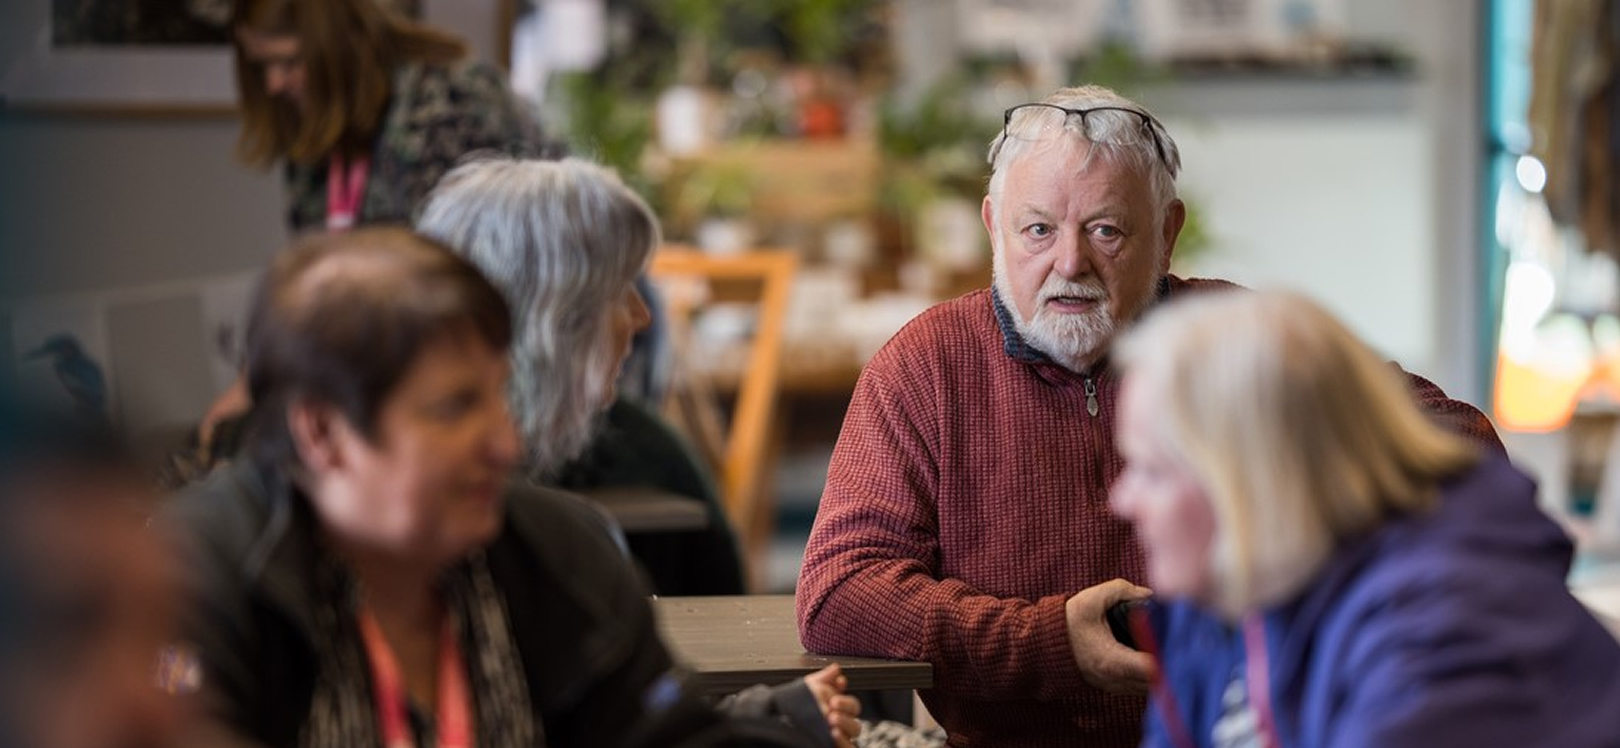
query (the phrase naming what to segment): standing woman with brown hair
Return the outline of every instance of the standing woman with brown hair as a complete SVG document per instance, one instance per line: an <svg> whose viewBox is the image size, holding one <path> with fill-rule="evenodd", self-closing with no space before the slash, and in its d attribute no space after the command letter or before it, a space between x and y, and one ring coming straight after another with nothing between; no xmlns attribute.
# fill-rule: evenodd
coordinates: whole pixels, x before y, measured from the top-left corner
<svg viewBox="0 0 1620 748"><path fill-rule="evenodd" d="M381 0L237 0L231 25L243 125L237 154L246 163L263 168L284 161L290 227L296 232L325 228L333 231L370 223L408 224L422 199L445 171L468 152L490 150L531 157L561 156L561 147L546 140L532 117L495 67L466 60L466 46L460 39L407 18L382 6Z"/></svg>
<svg viewBox="0 0 1620 748"><path fill-rule="evenodd" d="M385 0L236 0L230 24L242 126L236 152L246 164L267 169L283 161L287 224L294 234L372 224L411 225L422 201L441 176L469 152L486 151L543 159L563 156L563 147L546 139L524 103L510 91L503 73L489 65L466 60L466 44L456 37L411 20L385 7ZM240 378L216 398L200 422L194 440L168 458L165 481L174 486L186 484L235 451L237 419L249 406L245 384Z"/></svg>

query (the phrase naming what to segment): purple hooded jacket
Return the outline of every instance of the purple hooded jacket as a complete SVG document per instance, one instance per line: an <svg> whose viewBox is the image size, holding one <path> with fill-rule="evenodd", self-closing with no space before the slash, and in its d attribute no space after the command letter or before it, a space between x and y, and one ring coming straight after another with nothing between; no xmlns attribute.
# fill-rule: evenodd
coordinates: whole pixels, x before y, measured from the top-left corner
<svg viewBox="0 0 1620 748"><path fill-rule="evenodd" d="M1394 518L1364 538L1345 543L1296 600L1263 612L1264 636L1269 708L1254 710L1246 678L1245 630L1183 600L1151 608L1148 617L1164 673L1146 720L1143 746L1231 748L1261 747L1259 714L1269 713L1280 748L1555 746L1562 748L1620 747L1620 643L1565 587L1573 547L1563 531L1536 508L1534 483L1495 454L1444 486L1436 512Z"/></svg>

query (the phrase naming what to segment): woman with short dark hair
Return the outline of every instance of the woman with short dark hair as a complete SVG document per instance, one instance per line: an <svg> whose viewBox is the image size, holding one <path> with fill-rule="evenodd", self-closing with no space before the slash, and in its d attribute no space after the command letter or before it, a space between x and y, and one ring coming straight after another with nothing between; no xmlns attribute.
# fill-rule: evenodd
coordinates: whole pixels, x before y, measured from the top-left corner
<svg viewBox="0 0 1620 748"><path fill-rule="evenodd" d="M687 735L658 720L680 692L641 583L596 510L580 497L507 481L523 450L506 402L512 317L502 296L475 267L431 239L397 229L374 228L313 238L276 256L253 302L247 342L247 380L255 404L247 431L251 458L234 462L174 501L164 519L185 555L190 595L182 649L194 662L208 745L518 747L662 746L661 737ZM740 698L762 742L714 745L849 746L856 708L835 665L784 689ZM771 708L782 707L794 728L777 722Z"/></svg>

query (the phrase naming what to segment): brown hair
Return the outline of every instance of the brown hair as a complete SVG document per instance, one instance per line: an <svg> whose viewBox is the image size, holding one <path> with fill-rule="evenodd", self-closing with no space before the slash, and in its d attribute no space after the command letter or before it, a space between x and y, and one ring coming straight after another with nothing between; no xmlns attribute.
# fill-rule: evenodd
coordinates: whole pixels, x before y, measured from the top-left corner
<svg viewBox="0 0 1620 748"><path fill-rule="evenodd" d="M286 422L288 409L295 401L307 400L336 406L353 427L375 440L377 416L402 377L425 348L447 335L465 339L476 337L504 355L511 341L511 314L503 296L475 266L435 240L398 228L369 228L348 232L316 235L277 255L259 286L250 313L246 345L246 376L253 407L248 439L257 463L268 472L296 469L299 463Z"/></svg>
<svg viewBox="0 0 1620 748"><path fill-rule="evenodd" d="M278 158L309 164L325 158L335 150L358 151L368 149L386 109L395 67L410 60L444 65L463 57L467 48L460 39L401 16L383 7L378 0L237 0L231 24L240 107L243 125L237 147L239 159L256 166L268 167ZM296 37L306 76L303 108L267 94L262 69L244 55L239 33L244 30L274 36Z"/></svg>

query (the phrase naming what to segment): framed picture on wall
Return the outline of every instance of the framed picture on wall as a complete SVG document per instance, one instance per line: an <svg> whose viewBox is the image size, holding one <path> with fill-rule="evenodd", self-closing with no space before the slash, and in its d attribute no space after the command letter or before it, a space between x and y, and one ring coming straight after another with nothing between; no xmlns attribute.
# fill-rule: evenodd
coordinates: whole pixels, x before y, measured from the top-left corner
<svg viewBox="0 0 1620 748"><path fill-rule="evenodd" d="M233 109L235 96L228 27L233 0L16 0L2 15L14 25L9 32L19 45L10 55L0 55L0 103L9 108L119 112L123 111L225 113ZM421 0L378 0L415 16Z"/></svg>

